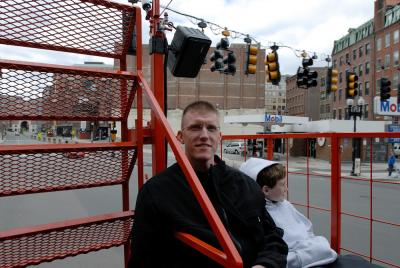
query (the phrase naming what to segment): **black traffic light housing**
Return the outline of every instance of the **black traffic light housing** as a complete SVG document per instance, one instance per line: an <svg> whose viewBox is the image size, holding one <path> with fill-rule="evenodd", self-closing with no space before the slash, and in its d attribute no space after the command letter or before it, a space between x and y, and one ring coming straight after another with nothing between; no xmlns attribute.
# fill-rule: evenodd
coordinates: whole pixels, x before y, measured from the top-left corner
<svg viewBox="0 0 400 268"><path fill-rule="evenodd" d="M303 58L302 63L303 67L299 67L297 71L297 86L300 88L304 88L306 89L310 87L314 87L317 86L317 82L318 74L316 71L312 71L309 67L313 65L313 59L311 58Z"/></svg>
<svg viewBox="0 0 400 268"><path fill-rule="evenodd" d="M196 77L203 63L212 41L200 30L181 26L178 26L175 33L169 49L168 60L168 66L172 74L176 77L183 77L192 78Z"/></svg>
<svg viewBox="0 0 400 268"><path fill-rule="evenodd" d="M236 61L236 57L233 51L229 51L227 55L227 56L224 57L223 62L225 65L224 69L223 70L224 74L229 74L234 75L236 72L236 67L235 65Z"/></svg>
<svg viewBox="0 0 400 268"><path fill-rule="evenodd" d="M211 72L218 71L223 71L224 67L223 58L223 54L222 50L216 49L212 54L210 58L210 61L213 62L213 63L210 68Z"/></svg>
<svg viewBox="0 0 400 268"><path fill-rule="evenodd" d="M390 85L391 87L391 82L388 78L382 77L380 80L380 95L381 101L387 101L391 96L391 90Z"/></svg>
<svg viewBox="0 0 400 268"><path fill-rule="evenodd" d="M352 99L356 96L358 95L358 89L357 91L358 85L357 80L358 82L358 76L353 72L347 72L346 75L346 99Z"/></svg>

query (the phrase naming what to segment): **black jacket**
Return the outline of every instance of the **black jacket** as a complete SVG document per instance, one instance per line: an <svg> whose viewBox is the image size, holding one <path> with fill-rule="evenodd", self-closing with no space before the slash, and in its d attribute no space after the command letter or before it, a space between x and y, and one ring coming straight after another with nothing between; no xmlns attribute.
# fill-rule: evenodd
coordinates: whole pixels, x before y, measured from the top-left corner
<svg viewBox="0 0 400 268"><path fill-rule="evenodd" d="M152 178L143 186L138 195L136 204L135 217L132 233L132 254L128 267L141 268L171 268L212 268L221 267L220 265L175 238L173 234L177 231L189 233L214 246L221 249L197 201L178 164L174 164L163 172ZM245 268L258 264L273 268L278 267L286 267L286 260L288 249L282 238L283 232L275 224L265 208L265 198L256 182L239 171L225 165L223 161L216 157L216 164L206 173L197 173L203 186L221 219L231 236L243 260Z"/></svg>

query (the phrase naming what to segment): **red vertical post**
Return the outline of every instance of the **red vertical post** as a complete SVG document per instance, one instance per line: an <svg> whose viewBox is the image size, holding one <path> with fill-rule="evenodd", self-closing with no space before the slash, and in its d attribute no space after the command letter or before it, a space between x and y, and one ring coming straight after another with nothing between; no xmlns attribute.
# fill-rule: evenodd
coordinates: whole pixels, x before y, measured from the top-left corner
<svg viewBox="0 0 400 268"><path fill-rule="evenodd" d="M310 151L310 140L308 139L306 139L306 158L307 156L306 165L306 171L307 176L306 181L306 188L307 196L306 195L307 202L306 200L307 206L307 218L310 218L310 183L309 179L310 175L309 163Z"/></svg>
<svg viewBox="0 0 400 268"><path fill-rule="evenodd" d="M340 139L334 134L332 134L331 139L331 247L340 255L340 246L341 224L341 165L340 160L339 147Z"/></svg>
<svg viewBox="0 0 400 268"><path fill-rule="evenodd" d="M267 159L269 160L273 160L273 140L272 138L268 138L267 141Z"/></svg>
<svg viewBox="0 0 400 268"><path fill-rule="evenodd" d="M369 250L370 252L369 257L369 261L372 262L373 246L373 202L373 182L372 171L373 165L372 167L373 155L373 145L372 138L370 138L369 147L370 145L370 178L369 182L370 190L370 218L369 222L370 228L370 245Z"/></svg>
<svg viewBox="0 0 400 268"><path fill-rule="evenodd" d="M152 136L153 140L152 147L152 165L153 175L158 173L162 171L166 168L166 159L165 136L163 129L152 111L151 120L152 124L151 124L153 133L158 133ZM160 53L152 53L151 56L152 71L151 74L151 88L158 103L162 110L165 108L164 101L164 55ZM161 37L165 38L164 33L157 30L160 20L159 16L160 10L159 0L153 0L152 5L151 37Z"/></svg>

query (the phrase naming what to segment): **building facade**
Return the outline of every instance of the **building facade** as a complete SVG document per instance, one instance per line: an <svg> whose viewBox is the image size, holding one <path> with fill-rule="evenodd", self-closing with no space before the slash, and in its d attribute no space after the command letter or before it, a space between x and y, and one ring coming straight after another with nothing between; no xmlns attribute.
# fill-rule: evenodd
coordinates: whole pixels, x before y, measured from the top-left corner
<svg viewBox="0 0 400 268"><path fill-rule="evenodd" d="M332 55L333 63L333 67L338 70L339 74L338 91L333 94L332 107L332 119L346 119L347 104L346 103L346 72L354 72L358 77L358 95L354 99L356 100L362 96L366 104L363 108L363 118L371 120L381 120L386 119L382 116L373 114L374 106L374 97L379 96L380 78L385 77L390 79L392 83L392 89L396 89L399 79L399 46L400 10L400 0L375 0L374 18L364 23L356 29L350 28L348 34L340 39L335 41ZM397 90L392 90L392 95L397 95Z"/></svg>
<svg viewBox="0 0 400 268"><path fill-rule="evenodd" d="M265 112L269 114L280 114L284 115L287 114L286 105L286 79L290 76L288 75L283 75L282 74L280 83L276 86L271 83L267 83L265 86Z"/></svg>

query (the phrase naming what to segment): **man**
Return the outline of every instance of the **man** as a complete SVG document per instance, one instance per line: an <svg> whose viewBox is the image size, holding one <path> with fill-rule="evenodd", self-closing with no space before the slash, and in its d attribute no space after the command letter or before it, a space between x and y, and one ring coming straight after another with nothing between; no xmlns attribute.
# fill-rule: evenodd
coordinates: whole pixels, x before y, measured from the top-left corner
<svg viewBox="0 0 400 268"><path fill-rule="evenodd" d="M177 135L178 140L185 146L185 152L200 181L232 239L243 260L243 268L270 268L286 266L287 246L283 240L281 230L276 227L272 219L265 210L265 200L257 184L250 178L237 170L229 167L219 158L215 155L221 136L219 129L218 111L209 102L199 101L191 104L184 110L180 130ZM188 233L217 248L221 249L181 169L178 164L174 164L163 172L148 180L138 194L132 236L132 255L130 260L129 267L213 268L221 267L220 265L199 252L176 239L173 234L179 231Z"/></svg>

